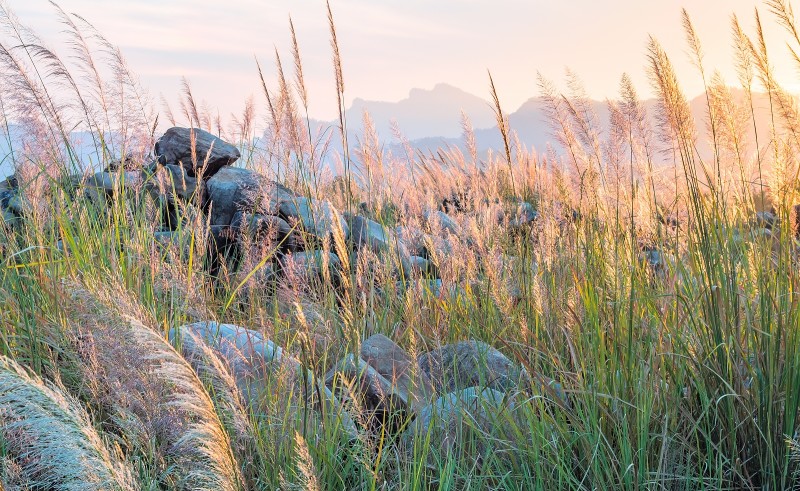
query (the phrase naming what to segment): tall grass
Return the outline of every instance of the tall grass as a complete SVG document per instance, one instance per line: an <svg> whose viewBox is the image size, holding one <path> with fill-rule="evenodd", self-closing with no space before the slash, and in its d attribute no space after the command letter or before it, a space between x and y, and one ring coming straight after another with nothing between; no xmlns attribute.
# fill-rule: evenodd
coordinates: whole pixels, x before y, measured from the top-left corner
<svg viewBox="0 0 800 491"><path fill-rule="evenodd" d="M610 121L599 122L577 75L568 72L564 90L540 74L538 82L557 148L525 149L510 126L492 76L489 87L503 144L498 153L480 154L469 119L463 117L464 145L426 154L415 152L397 127L399 154L385 150L365 114L365 132L351 149L345 109L342 58L331 6L327 7L339 116L336 126L343 153L333 152L330 129L314 132L298 39L290 20L292 66L286 72L279 52L275 58L276 87L270 87L267 67L257 65L266 107L265 129L256 131L257 112L251 100L227 128L197 99L187 80L175 114L166 103L160 119L118 49L82 18L53 6L66 31L65 53L49 48L0 3L0 109L5 137L12 123L21 125L32 143L12 148L23 216L18 226L0 225L0 379L0 484L12 490L26 479L65 488L83 473L125 489L782 489L798 486L800 363L796 220L800 135L797 102L776 81L760 14L752 36L732 17L733 58L742 97L704 63L701 36L684 10L683 26L697 73L680 75L656 38L647 43L647 67L657 98L654 105L642 100L627 75L621 78L619 98L608 102ZM213 320L247 326L286 349L318 378L373 333L384 333L414 355L465 338L481 340L503 351L538 381L537 389L507 397L491 424L455 425L435 414L431 424L459 428L445 445L423 427L409 445L385 432L378 434L303 403L308 385L269 380L262 394L243 393L234 367L215 347L196 337L174 347L167 342L169 330L194 322ZM313 247L338 255L341 270L270 274L281 245L271 234L243 247L240 260L211 265L206 253L214 245L200 197L186 177L164 169L132 181L121 173L110 179L112 192L98 192L87 175L122 158L126 169L146 168L160 120L206 128L241 147L243 164L309 198L329 200L346 216L362 213L398 235L387 251L367 247L354 253L342 227ZM700 76L706 88L704 121L694 121L680 77ZM800 47L791 6L783 0L767 3L795 53ZM165 240L159 225L162 201L175 194L178 228ZM96 153L86 159L75 152L73 129L88 130ZM441 281L405 264L405 252L428 259ZM540 218L525 227L515 222L523 199L536 206ZM756 101L763 92L770 107L771 124L758 127ZM366 419L356 396L343 405L358 425ZM769 231L753 217L769 208L778 219ZM445 201L458 204L450 222L433 212ZM86 456L61 466L71 451ZM38 441L38 457L21 444Z"/></svg>

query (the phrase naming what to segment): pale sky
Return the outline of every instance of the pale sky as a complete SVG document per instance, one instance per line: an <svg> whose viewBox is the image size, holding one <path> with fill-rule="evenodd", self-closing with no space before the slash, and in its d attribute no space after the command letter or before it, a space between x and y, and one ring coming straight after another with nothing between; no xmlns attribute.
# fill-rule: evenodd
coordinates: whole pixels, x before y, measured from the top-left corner
<svg viewBox="0 0 800 491"><path fill-rule="evenodd" d="M689 63L681 22L681 7L687 7L703 43L709 68L719 68L730 84L736 84L731 55L730 13L737 13L744 28L753 35L753 7L760 8L778 77L792 92L800 89L800 73L787 56L786 37L761 1L748 0L331 0L342 54L347 104L354 98L395 101L405 98L412 87L429 89L441 81L488 99L487 69L492 71L503 104L509 113L536 94L536 71L560 83L567 66L582 77L589 95L599 99L615 97L622 72L629 72L642 96L652 95L645 70L648 33L659 39L673 60L688 96L701 93L701 77ZM219 109L222 114L240 113L247 95L254 94L259 105L263 106L254 59L258 57L270 80L274 80L274 48L280 51L286 68L292 67L288 16L294 20L304 64L313 118L333 119L336 109L333 73L324 0L60 0L62 9L82 15L119 47L157 102L162 93L172 104L177 101L181 76L188 77L196 97ZM18 17L58 49L60 26L47 0L5 0Z"/></svg>

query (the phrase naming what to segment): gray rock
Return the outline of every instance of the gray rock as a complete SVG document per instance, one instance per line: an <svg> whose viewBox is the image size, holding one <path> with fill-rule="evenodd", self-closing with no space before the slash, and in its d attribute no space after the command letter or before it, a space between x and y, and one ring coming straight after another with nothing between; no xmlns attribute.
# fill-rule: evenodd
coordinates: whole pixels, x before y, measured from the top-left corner
<svg viewBox="0 0 800 491"><path fill-rule="evenodd" d="M155 144L155 153L161 165L177 165L186 169L192 177L202 173L204 179L213 176L222 168L230 165L240 158L240 152L236 147L226 142L202 129L174 127L168 130ZM191 142L194 137L194 148Z"/></svg>
<svg viewBox="0 0 800 491"><path fill-rule="evenodd" d="M349 239L350 230L346 221L333 206L330 202L303 197L297 197L291 200L283 201L280 205L280 213L290 225L297 221L304 231L320 240L327 238L333 238L335 227L340 227L345 241Z"/></svg>
<svg viewBox="0 0 800 491"><path fill-rule="evenodd" d="M448 392L473 386L484 387L504 391L526 390L531 387L530 377L526 371L497 350L481 342L472 340L446 345L419 356L418 361L421 370L427 374L439 392Z"/></svg>
<svg viewBox="0 0 800 491"><path fill-rule="evenodd" d="M511 401L507 400L505 394L488 388L482 390L476 386L444 395L430 405L423 408L414 421L402 435L400 440L408 453L417 445L426 445L430 452L428 459L429 466L447 458L455 458L476 466L485 456L488 451L507 451L513 449L515 445L507 436L515 437L515 429L525 430L524 426L513 420L515 407Z"/></svg>
<svg viewBox="0 0 800 491"><path fill-rule="evenodd" d="M665 274L667 267L667 263L661 250L653 247L644 247L640 255L641 259L650 270L652 272L656 274Z"/></svg>
<svg viewBox="0 0 800 491"><path fill-rule="evenodd" d="M278 394L290 401L291 409L297 409L297 405L309 405L325 411L340 421L347 432L355 435L355 426L336 397L293 357L287 355L284 350L265 338L260 333L239 326L208 321L191 324L171 329L169 333L170 342L177 345L197 370L201 365L204 344L220 357L234 378L237 386L246 399L251 411L262 412L264 395L279 390L285 390L286 394Z"/></svg>
<svg viewBox="0 0 800 491"><path fill-rule="evenodd" d="M320 250L307 251L284 255L280 262L281 272L284 277L309 284L321 284L325 283L326 276L330 278L333 283L337 285L341 269L341 262L338 257L333 253ZM325 272L326 265L328 269L327 275Z"/></svg>
<svg viewBox="0 0 800 491"><path fill-rule="evenodd" d="M411 256L408 261L409 270L406 270L406 277L418 276L433 278L439 278L439 273L438 268L431 262L423 257L415 256Z"/></svg>
<svg viewBox="0 0 800 491"><path fill-rule="evenodd" d="M405 244L412 256L424 256L425 252L425 247L424 238L426 234L420 229L416 227L406 226L397 226L395 229L395 233Z"/></svg>
<svg viewBox="0 0 800 491"><path fill-rule="evenodd" d="M777 216L773 213L768 211L763 211L761 212L757 212L753 220L753 226L759 227L770 230L777 224L778 220Z"/></svg>
<svg viewBox="0 0 800 491"><path fill-rule="evenodd" d="M461 236L462 230L458 223L447 214L441 211L426 210L423 214L424 221L429 231L440 231L449 233L457 236Z"/></svg>
<svg viewBox="0 0 800 491"><path fill-rule="evenodd" d="M204 184L191 176L181 167L173 165L159 167L153 178L145 181L145 187L153 198L163 207L163 211L169 215L164 221L170 228L174 228L178 221L176 203L181 202L186 203L198 194L203 194ZM100 181L105 187L106 181L106 176L101 176ZM109 193L104 186L102 191ZM90 187L87 191L97 189Z"/></svg>
<svg viewBox="0 0 800 491"><path fill-rule="evenodd" d="M240 238L247 237L250 242L257 245L266 242L276 245L281 244L280 250L287 251L297 251L298 249L295 236L291 226L284 220L277 216L271 215L253 214L249 214L239 211L235 213L231 222L231 228L237 230L237 234Z"/></svg>
<svg viewBox="0 0 800 491"><path fill-rule="evenodd" d="M453 245L448 240L438 236L427 234L426 233L423 239L424 247L421 257L440 264L453 254Z"/></svg>
<svg viewBox="0 0 800 491"><path fill-rule="evenodd" d="M9 227L12 228L16 227L19 223L20 217L6 209L2 209L0 212L0 223Z"/></svg>
<svg viewBox="0 0 800 491"><path fill-rule="evenodd" d="M514 227L520 227L531 224L539 218L539 213L530 203L523 201L519 201L513 216L509 221L509 226Z"/></svg>
<svg viewBox="0 0 800 491"><path fill-rule="evenodd" d="M290 190L258 173L248 169L233 167L224 167L206 182L206 198L204 202L204 208L210 211L210 224L215 225L230 225L237 211L242 211L275 215L284 200L290 200L294 197Z"/></svg>
<svg viewBox="0 0 800 491"><path fill-rule="evenodd" d="M379 223L360 216L354 216L350 222L350 234L355 246L357 250L367 248L377 255L383 257L395 251L400 262L400 266L406 271L410 271L412 267L410 260L411 256L403 241L399 239L392 229L383 226Z"/></svg>
<svg viewBox="0 0 800 491"><path fill-rule="evenodd" d="M428 404L435 392L433 386L425 373L420 370L415 362L408 353L390 339L382 334L375 334L362 343L360 354L361 358L387 380L391 383L392 391L404 404L410 410L417 411L424 405Z"/></svg>
<svg viewBox="0 0 800 491"><path fill-rule="evenodd" d="M131 171L125 171L120 173L114 172L98 172L88 179L87 185L103 190L110 194L117 188L122 187L125 189L132 189L142 184L143 181L141 172Z"/></svg>
<svg viewBox="0 0 800 491"><path fill-rule="evenodd" d="M18 216L23 216L24 214L27 203L23 197L16 193L12 193L11 195L7 196L5 208L10 211L14 214Z"/></svg>
<svg viewBox="0 0 800 491"><path fill-rule="evenodd" d="M368 364L362 359L349 353L327 373L325 379L326 386L338 396L354 405L357 410L363 413L371 430L378 432L383 427L397 424L398 420L404 420L410 410L409 402L405 399L407 395L399 390L373 367Z"/></svg>

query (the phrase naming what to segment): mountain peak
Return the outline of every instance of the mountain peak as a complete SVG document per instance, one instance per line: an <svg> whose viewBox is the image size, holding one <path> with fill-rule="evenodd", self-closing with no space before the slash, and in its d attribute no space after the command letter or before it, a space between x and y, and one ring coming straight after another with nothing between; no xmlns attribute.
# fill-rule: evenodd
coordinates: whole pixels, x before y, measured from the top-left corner
<svg viewBox="0 0 800 491"><path fill-rule="evenodd" d="M438 83L430 89L415 88L410 90L408 97L396 102L383 102L355 99L349 112L355 117L357 112L360 121L360 113L365 109L371 116L379 134L391 135L391 121L395 120L407 138L412 139L427 137L458 137L461 133L461 112L464 111L471 119L475 127L490 126L494 121L493 113L487 101L447 83Z"/></svg>

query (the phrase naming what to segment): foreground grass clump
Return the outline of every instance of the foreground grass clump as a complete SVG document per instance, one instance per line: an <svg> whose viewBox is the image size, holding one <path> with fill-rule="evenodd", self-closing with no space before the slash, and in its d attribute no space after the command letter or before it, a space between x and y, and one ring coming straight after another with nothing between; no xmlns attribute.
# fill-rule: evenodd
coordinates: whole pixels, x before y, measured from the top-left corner
<svg viewBox="0 0 800 491"><path fill-rule="evenodd" d="M81 18L62 13L76 66L68 66L1 6L0 19L13 40L0 40L0 75L11 89L0 92L3 125L21 124L36 144L11 148L16 182L0 189L4 215L0 237L0 488L19 489L787 489L798 485L800 382L797 218L800 122L795 101L780 88L772 75L759 17L753 40L733 21L736 61L745 95L736 98L718 77L708 77L706 127L711 153L698 151L699 134L669 59L655 39L649 45L648 66L658 98L657 112L650 115L625 76L619 101L609 103L610 122L597 122L574 74L564 95L542 77L539 84L562 152L537 155L514 140L492 80L492 93L504 145L499 155L479 156L468 120L464 121L464 149L443 149L435 156L385 152L368 122L357 147L349 144L345 118L340 119L341 154L332 150L326 132L315 136L300 114L309 108L297 43L294 38L295 81L288 81L277 59L278 89L263 88L270 111L270 126L256 139L252 104L228 131L198 110L187 83L183 123L211 131L238 145L242 164L306 198L325 199L352 223L359 214L395 231L394 244L354 251L341 226L320 240L293 224L297 243L338 257L339 267L307 263L312 272L283 267L294 258L274 236L240 238L238 259L213 254L220 240L208 224L201 193L183 177L163 181L165 169L149 165L157 127L154 113L119 52ZM399 419L396 433L370 423L352 385L330 397L319 383L327 371L375 333L383 333L415 358L448 343L475 339L499 350L531 376L531 388L503 393L481 387L445 394L418 419ZM190 333L185 344L167 341L179 327L208 320L246 326L283 349L291 377L256 371L258 384L235 377L250 360L243 345L224 352ZM92 166L78 156L69 132L74 126L90 129L98 161ZM774 115L772 128L753 128L755 93L764 92ZM690 50L705 79L699 36L684 15ZM343 74L331 15L337 90L342 111ZM788 4L768 2L778 21L794 31ZM415 269L403 264L403 247L425 256L427 267ZM106 189L90 177L99 167L114 171ZM164 228L164 202L184 193L171 212L169 234Z"/></svg>

